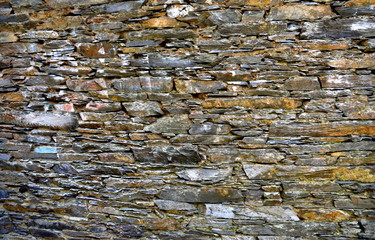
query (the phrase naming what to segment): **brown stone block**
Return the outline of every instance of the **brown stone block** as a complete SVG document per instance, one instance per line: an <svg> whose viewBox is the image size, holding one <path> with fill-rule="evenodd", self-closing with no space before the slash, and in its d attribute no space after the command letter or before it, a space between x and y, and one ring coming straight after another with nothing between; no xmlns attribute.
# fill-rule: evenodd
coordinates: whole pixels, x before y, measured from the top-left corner
<svg viewBox="0 0 375 240"><path fill-rule="evenodd" d="M349 44L346 42L342 42L328 41L320 40L322 41L306 42L301 42L300 45L306 48L314 50L326 51L337 50L346 50L350 48Z"/></svg>
<svg viewBox="0 0 375 240"><path fill-rule="evenodd" d="M142 21L141 23L143 28L173 28L184 27L188 25L185 23L180 22L173 18L165 17L160 17L158 18L154 18Z"/></svg>
<svg viewBox="0 0 375 240"><path fill-rule="evenodd" d="M312 210L305 209L301 210L298 210L297 214L300 219L311 222L341 222L349 220L351 218L351 214L347 212L340 210L334 210L322 209Z"/></svg>
<svg viewBox="0 0 375 240"><path fill-rule="evenodd" d="M375 54L364 54L362 55L364 56L359 59L353 59L341 58L330 61L327 64L331 67L341 69L362 69L368 68L375 67Z"/></svg>
<svg viewBox="0 0 375 240"><path fill-rule="evenodd" d="M280 0L228 0L226 4L230 6L235 5L242 5L258 7L268 7L280 4L283 2Z"/></svg>
<svg viewBox="0 0 375 240"><path fill-rule="evenodd" d="M270 125L270 129L269 136L301 136L324 137L336 137L352 135L371 136L375 136L375 123L367 122L368 123L360 122L341 122L339 123L326 123L322 124L318 123L292 123L286 124L278 123Z"/></svg>
<svg viewBox="0 0 375 240"><path fill-rule="evenodd" d="M6 43L15 42L19 39L18 38L14 33L10 32L0 32L0 43Z"/></svg>
<svg viewBox="0 0 375 240"><path fill-rule="evenodd" d="M295 78L288 79L285 84L286 89L289 90L301 91L306 90L316 90L320 89L320 85L319 81L317 77L293 77Z"/></svg>
<svg viewBox="0 0 375 240"><path fill-rule="evenodd" d="M24 99L26 99L24 95L20 93L3 93L5 94L0 94L0 101L17 102L21 102L26 100Z"/></svg>
<svg viewBox="0 0 375 240"><path fill-rule="evenodd" d="M133 159L132 154L118 153L102 153L98 155L100 160L100 161L107 162L118 162L129 163L133 163L134 161L134 157Z"/></svg>
<svg viewBox="0 0 375 240"><path fill-rule="evenodd" d="M332 16L333 14L330 5L320 5L316 6L300 5L285 5L273 8L272 7L270 14L268 18L270 20L310 20L324 18L328 18Z"/></svg>
<svg viewBox="0 0 375 240"><path fill-rule="evenodd" d="M348 6L360 6L371 5L375 4L375 0L352 0L347 2L343 5Z"/></svg>
<svg viewBox="0 0 375 240"><path fill-rule="evenodd" d="M113 44L102 43L98 44L94 44L79 43L77 46L79 53L86 57L91 58L111 58L116 56L117 52L117 46Z"/></svg>
<svg viewBox="0 0 375 240"><path fill-rule="evenodd" d="M223 82L219 81L205 81L191 80L187 81L181 80L176 80L175 83L176 88L178 92L187 93L204 93L215 92L219 90L225 88L225 86Z"/></svg>
<svg viewBox="0 0 375 240"><path fill-rule="evenodd" d="M261 109L265 108L282 109L294 109L302 105L302 101L295 99L289 99L283 98L279 99L267 98L238 98L236 99L210 99L203 102L202 106L205 108L229 108L238 106L239 107L243 107L247 109Z"/></svg>
<svg viewBox="0 0 375 240"><path fill-rule="evenodd" d="M67 80L66 83L67 87L72 90L75 91L97 91L102 90L107 88L107 84L106 84L105 80L101 79L96 79L98 80Z"/></svg>

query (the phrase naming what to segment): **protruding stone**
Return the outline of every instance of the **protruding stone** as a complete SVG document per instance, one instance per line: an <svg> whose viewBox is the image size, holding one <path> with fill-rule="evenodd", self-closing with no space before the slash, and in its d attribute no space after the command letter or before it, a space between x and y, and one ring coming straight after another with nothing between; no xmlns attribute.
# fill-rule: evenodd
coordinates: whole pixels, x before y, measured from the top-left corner
<svg viewBox="0 0 375 240"><path fill-rule="evenodd" d="M201 181L206 182L204 181L216 183L217 182L224 180L231 174L232 170L232 168L227 168L225 169L188 169L177 172L177 175L182 178L191 181Z"/></svg>
<svg viewBox="0 0 375 240"><path fill-rule="evenodd" d="M340 210L331 210L319 209L317 210L299 210L298 212L298 216L303 220L317 222L342 222L347 220L351 218L351 214L348 213Z"/></svg>
<svg viewBox="0 0 375 240"><path fill-rule="evenodd" d="M319 5L315 6L303 5L285 5L281 6L272 8L270 14L268 18L270 20L295 20L299 21L304 20L311 20L315 19L328 18L332 16L333 14L330 5Z"/></svg>
<svg viewBox="0 0 375 240"><path fill-rule="evenodd" d="M50 68L45 68L46 72L53 74L62 75L86 75L92 71L93 70L89 67L76 67L64 66L60 66L62 67Z"/></svg>
<svg viewBox="0 0 375 240"><path fill-rule="evenodd" d="M206 208L206 215L215 218L224 218L231 219L235 217L234 210L234 208L233 207L221 204L205 204Z"/></svg>
<svg viewBox="0 0 375 240"><path fill-rule="evenodd" d="M0 43L6 43L17 42L18 38L14 33L10 32L0 32Z"/></svg>
<svg viewBox="0 0 375 240"><path fill-rule="evenodd" d="M192 188L171 188L163 190L158 194L159 198L167 200L171 200L175 201L193 203L218 203L223 202L242 201L243 197L240 191L235 189L225 188L196 188L190 187Z"/></svg>
<svg viewBox="0 0 375 240"><path fill-rule="evenodd" d="M163 29L161 30L147 30L125 33L124 36L125 39L136 40L145 40L164 39L174 38L179 39L188 39L195 38L197 34L193 31L188 29Z"/></svg>
<svg viewBox="0 0 375 240"><path fill-rule="evenodd" d="M195 163L200 161L201 159L196 146L189 145L187 146L178 147L176 146L160 146L140 148L132 148L136 160L141 162L160 163Z"/></svg>
<svg viewBox="0 0 375 240"><path fill-rule="evenodd" d="M154 102L134 101L136 102L132 102L128 103L126 102L122 103L129 115L134 116L142 117L149 116L164 115L164 113L161 109L158 103Z"/></svg>
<svg viewBox="0 0 375 240"><path fill-rule="evenodd" d="M117 46L113 44L108 44L104 43L98 44L94 44L81 43L77 44L77 46L79 53L80 53L84 56L90 58L111 58L116 56L117 50Z"/></svg>
<svg viewBox="0 0 375 240"><path fill-rule="evenodd" d="M355 7L351 6L347 7L346 6L342 7L338 7L334 9L343 17L347 17L366 16L375 16L375 3L374 1L374 5L361 6Z"/></svg>
<svg viewBox="0 0 375 240"><path fill-rule="evenodd" d="M33 39L55 39L59 37L59 34L55 31L31 31L21 35L22 38Z"/></svg>
<svg viewBox="0 0 375 240"><path fill-rule="evenodd" d="M202 93L215 92L221 89L225 88L225 84L221 81L207 81L187 80L189 81L181 80L176 80L175 82L176 88L178 92L187 93Z"/></svg>
<svg viewBox="0 0 375 240"><path fill-rule="evenodd" d="M190 127L191 122L190 121L188 115L175 115L171 117L164 117L159 119L154 123L144 128L145 131L149 131L155 133L187 133L187 131Z"/></svg>
<svg viewBox="0 0 375 240"><path fill-rule="evenodd" d="M320 89L320 85L319 81L317 77L293 77L295 78L288 79L285 84L286 89L289 90L301 91L308 90L315 90Z"/></svg>
<svg viewBox="0 0 375 240"><path fill-rule="evenodd" d="M173 85L172 78L168 77L143 77L139 78L125 78L117 80L114 80L113 83L115 89L122 90L128 92L143 92L141 91L150 92L170 92L172 89Z"/></svg>
<svg viewBox="0 0 375 240"><path fill-rule="evenodd" d="M65 83L66 81L66 79L62 77L55 76L51 76L45 75L47 76L31 76L27 78L26 85L33 86L37 85L48 86L60 85Z"/></svg>

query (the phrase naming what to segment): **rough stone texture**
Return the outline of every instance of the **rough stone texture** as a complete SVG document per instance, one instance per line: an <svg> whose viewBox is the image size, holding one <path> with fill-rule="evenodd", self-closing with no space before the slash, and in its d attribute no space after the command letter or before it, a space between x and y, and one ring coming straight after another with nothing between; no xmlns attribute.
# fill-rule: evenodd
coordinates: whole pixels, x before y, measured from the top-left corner
<svg viewBox="0 0 375 240"><path fill-rule="evenodd" d="M375 75L375 0L315 0L311 1L255 0L129 0L1 0L0 8L0 238L16 240L57 239L71 240L76 239L268 240L334 240L375 239L375 164Z"/></svg>

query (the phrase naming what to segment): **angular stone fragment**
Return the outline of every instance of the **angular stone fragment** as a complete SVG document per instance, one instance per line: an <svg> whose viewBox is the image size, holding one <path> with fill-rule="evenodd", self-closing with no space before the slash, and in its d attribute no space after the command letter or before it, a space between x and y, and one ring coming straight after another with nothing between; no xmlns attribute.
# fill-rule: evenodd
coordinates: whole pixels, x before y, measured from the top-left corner
<svg viewBox="0 0 375 240"><path fill-rule="evenodd" d="M66 83L67 87L72 90L75 91L97 91L105 89L107 89L107 84L105 80L103 79L98 79L94 80L67 80Z"/></svg>
<svg viewBox="0 0 375 240"><path fill-rule="evenodd" d="M267 19L270 20L295 20L299 21L304 20L310 20L324 18L328 18L332 16L333 14L330 5L319 5L315 6L303 5L285 5L281 6L272 8L270 14Z"/></svg>
<svg viewBox="0 0 375 240"><path fill-rule="evenodd" d="M205 204L206 208L206 215L215 218L225 218L230 219L235 217L235 215L233 211L235 209L232 207L221 204Z"/></svg>
<svg viewBox="0 0 375 240"><path fill-rule="evenodd" d="M196 207L192 204L187 203L183 202L179 202L168 200L163 200L157 199L155 200L154 201L156 205L157 205L159 209L163 210L167 210L167 211L171 210L184 211L192 211L196 210Z"/></svg>
<svg viewBox="0 0 375 240"><path fill-rule="evenodd" d="M201 105L205 108L229 108L238 106L239 107L243 107L247 109L260 109L264 108L287 109L294 109L302 105L302 101L295 99L289 99L283 98L279 99L275 98L239 98L235 99L208 99Z"/></svg>
<svg viewBox="0 0 375 240"><path fill-rule="evenodd" d="M360 222L362 227L364 228L364 233L359 233L359 236L370 239L373 238L375 238L375 230L374 232L375 226L375 220L361 220Z"/></svg>
<svg viewBox="0 0 375 240"><path fill-rule="evenodd" d="M259 150L254 150L242 151L240 155L241 156L242 156L248 161L259 163L276 163L285 158L283 154L274 149L257 149Z"/></svg>
<svg viewBox="0 0 375 240"><path fill-rule="evenodd" d="M0 32L0 43L6 43L17 42L18 38L14 33L10 32Z"/></svg>
<svg viewBox="0 0 375 240"><path fill-rule="evenodd" d="M141 1L129 1L114 3L96 6L92 7L94 10L108 13L123 12L130 12L135 11L141 8L142 4L143 4L144 0L139 0ZM108 2L108 1L109 0L105 1Z"/></svg>
<svg viewBox="0 0 375 240"><path fill-rule="evenodd" d="M363 120L368 119L375 119L375 104L374 102L370 102L350 101L344 101L346 102L337 103L336 105L345 115L351 119L359 119Z"/></svg>
<svg viewBox="0 0 375 240"><path fill-rule="evenodd" d="M191 125L189 132L192 135L212 135L223 134L227 134L230 132L231 128L229 125L218 124L214 124L210 122L206 122L208 123L199 124L195 124Z"/></svg>
<svg viewBox="0 0 375 240"><path fill-rule="evenodd" d="M191 123L189 119L188 115L175 115L171 117L164 117L159 119L154 123L144 128L145 131L149 131L155 133L182 133L180 134L186 133L189 128Z"/></svg>
<svg viewBox="0 0 375 240"><path fill-rule="evenodd" d="M295 78L288 79L285 84L286 89L289 90L301 91L308 90L315 90L320 89L320 85L319 81L317 77L293 77Z"/></svg>
<svg viewBox="0 0 375 240"><path fill-rule="evenodd" d="M200 161L201 159L196 146L189 145L180 147L174 146L159 146L140 148L132 148L134 155L135 159L140 162L161 163L195 163Z"/></svg>
<svg viewBox="0 0 375 240"><path fill-rule="evenodd" d="M375 76L373 75L327 75L329 76L325 76L319 77L320 80L323 88L344 88L363 87L373 87L375 84Z"/></svg>
<svg viewBox="0 0 375 240"><path fill-rule="evenodd" d="M106 3L109 1L107 0L87 0L83 1L79 0L46 0L47 5L53 8L59 9L64 8L75 6L87 6Z"/></svg>
<svg viewBox="0 0 375 240"><path fill-rule="evenodd" d="M200 169L188 169L177 172L177 175L181 178L191 181L201 181L205 182L206 181L215 183L224 180L231 174L232 170L232 168L218 169L202 169L198 168Z"/></svg>
<svg viewBox="0 0 375 240"><path fill-rule="evenodd" d="M104 43L96 44L80 43L76 45L80 54L81 53L84 56L90 58L111 58L116 56L117 52L117 45Z"/></svg>
<svg viewBox="0 0 375 240"><path fill-rule="evenodd" d="M3 102L20 102L25 101L25 97L24 95L20 93L11 92L9 93L0 94L0 101Z"/></svg>
<svg viewBox="0 0 375 240"><path fill-rule="evenodd" d="M365 16L375 16L375 2L374 5L361 6L355 7L351 6L347 7L348 6L334 8L342 17L348 17Z"/></svg>
<svg viewBox="0 0 375 240"><path fill-rule="evenodd" d="M83 121L108 121L113 119L116 115L115 113L105 113L87 112L79 112L80 116Z"/></svg>
<svg viewBox="0 0 375 240"><path fill-rule="evenodd" d="M164 113L161 109L158 103L154 102L135 101L133 102L125 103L127 102L122 103L129 115L134 116L140 117L151 116L160 115L164 115Z"/></svg>
<svg viewBox="0 0 375 240"><path fill-rule="evenodd" d="M332 122L333 123L322 123L324 124L316 123L281 123L271 124L270 129L270 136L301 136L324 137L335 137L351 135L371 136L375 136L375 124L370 122L340 122L336 123Z"/></svg>
<svg viewBox="0 0 375 240"><path fill-rule="evenodd" d="M181 80L175 80L175 85L178 92L187 93L212 93L225 88L225 84L221 81L207 81L187 80L189 81Z"/></svg>
<svg viewBox="0 0 375 240"><path fill-rule="evenodd" d="M252 35L269 34L273 34L281 32L286 31L287 27L288 26L284 23L270 23L267 22L263 23L247 23L245 24L241 23L225 24L221 25L218 29L219 33L223 35L223 36L234 35Z"/></svg>
<svg viewBox="0 0 375 240"><path fill-rule="evenodd" d="M331 21L323 22L305 22L303 28L302 37L309 39L320 39L329 38L333 39L344 38L353 38L355 39L363 37L375 37L375 20L370 18L368 19L343 19Z"/></svg>
<svg viewBox="0 0 375 240"><path fill-rule="evenodd" d="M162 190L158 195L159 198L167 200L171 200L175 201L193 203L215 203L226 202L241 201L243 198L241 191L235 189L225 188L196 188L192 187L190 188L171 188Z"/></svg>
<svg viewBox="0 0 375 240"><path fill-rule="evenodd" d="M73 115L69 114L56 113L48 112L38 112L26 113L8 112L0 113L0 120L5 123L15 124L26 127L45 127L55 129L69 129L71 130L76 128L78 123L77 119Z"/></svg>

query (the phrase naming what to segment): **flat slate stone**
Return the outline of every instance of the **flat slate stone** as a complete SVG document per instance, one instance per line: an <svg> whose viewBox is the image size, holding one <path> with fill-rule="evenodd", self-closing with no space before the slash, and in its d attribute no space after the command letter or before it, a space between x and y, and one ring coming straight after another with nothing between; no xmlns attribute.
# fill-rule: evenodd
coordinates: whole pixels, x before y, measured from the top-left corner
<svg viewBox="0 0 375 240"><path fill-rule="evenodd" d="M357 39L363 37L375 37L375 19L367 18L362 19L343 19L330 21L320 22L312 22L304 23L303 31L301 37L308 39L321 39L328 38L332 39L345 38L350 38Z"/></svg>
<svg viewBox="0 0 375 240"><path fill-rule="evenodd" d="M218 203L223 202L242 201L243 197L240 191L238 190L226 188L195 188L173 188L162 190L158 195L159 198L167 200L171 200L175 201L193 203Z"/></svg>
<svg viewBox="0 0 375 240"><path fill-rule="evenodd" d="M187 146L180 146L182 147L174 146L158 146L138 148L132 148L133 153L136 160L141 162L148 163L196 163L202 160L199 154L196 146L189 145Z"/></svg>
<svg viewBox="0 0 375 240"><path fill-rule="evenodd" d="M213 182L218 182L226 179L231 174L232 170L232 168L218 169L204 169L198 168L200 169L188 169L177 172L177 175L181 178L191 181L195 181L206 182L204 181Z"/></svg>
<svg viewBox="0 0 375 240"><path fill-rule="evenodd" d="M175 115L171 117L166 117L160 118L154 123L145 127L144 130L147 131L155 133L181 133L179 134L187 133L187 131L190 127L191 122L189 119L188 115L184 114L180 115Z"/></svg>

